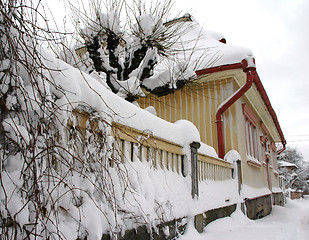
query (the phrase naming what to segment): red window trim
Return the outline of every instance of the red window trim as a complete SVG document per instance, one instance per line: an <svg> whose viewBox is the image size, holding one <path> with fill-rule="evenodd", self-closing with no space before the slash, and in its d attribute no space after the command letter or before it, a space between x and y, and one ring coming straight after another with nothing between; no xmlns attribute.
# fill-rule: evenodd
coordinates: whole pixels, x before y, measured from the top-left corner
<svg viewBox="0 0 309 240"><path fill-rule="evenodd" d="M242 106L244 115L247 116L247 117L254 125L258 125L257 124L259 121L259 119L250 108L246 103L243 103Z"/></svg>
<svg viewBox="0 0 309 240"><path fill-rule="evenodd" d="M265 136L260 136L260 140L263 147L265 144L268 140L269 139Z"/></svg>
<svg viewBox="0 0 309 240"><path fill-rule="evenodd" d="M258 162L250 160L247 160L247 164L255 167L260 167L258 168L262 167L262 164Z"/></svg>
<svg viewBox="0 0 309 240"><path fill-rule="evenodd" d="M270 135L268 130L264 123L262 122L261 121L260 125L266 136L269 136Z"/></svg>
<svg viewBox="0 0 309 240"><path fill-rule="evenodd" d="M275 143L273 142L270 143L270 147L274 153L275 152L276 152L277 149Z"/></svg>
<svg viewBox="0 0 309 240"><path fill-rule="evenodd" d="M257 140L258 142L257 136L257 132L256 125L250 121L250 120L245 114L245 119L246 137L246 142L247 154L252 157L256 159L258 159L258 155L259 155L258 151L258 147Z"/></svg>

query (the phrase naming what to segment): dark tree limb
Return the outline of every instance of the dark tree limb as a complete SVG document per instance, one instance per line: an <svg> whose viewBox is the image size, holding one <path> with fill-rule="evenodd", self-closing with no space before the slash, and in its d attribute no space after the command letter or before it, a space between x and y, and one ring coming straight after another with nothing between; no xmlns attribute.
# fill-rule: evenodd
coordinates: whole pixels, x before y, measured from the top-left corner
<svg viewBox="0 0 309 240"><path fill-rule="evenodd" d="M133 70L137 69L146 55L148 48L145 44L144 44L140 46L142 47L133 52L133 58L132 58L130 63L129 61L129 57L126 58L125 68L124 75L124 80L126 80L129 78L129 74L132 73Z"/></svg>
<svg viewBox="0 0 309 240"><path fill-rule="evenodd" d="M142 84L141 86L147 90L149 92L150 92L155 95L159 97L167 95L173 93L177 90L179 90L183 88L186 84L189 81L187 80L178 80L176 83L176 88L172 88L171 89L170 84L166 84L162 86L157 87L153 89L150 89L145 86Z"/></svg>
<svg viewBox="0 0 309 240"><path fill-rule="evenodd" d="M110 31L108 31L107 38L107 47L106 47L109 53L109 56L110 66L117 69L117 79L120 80L122 79L122 75L121 75L123 70L121 64L119 64L119 58L115 53L116 50L119 45L120 41L120 38L114 32Z"/></svg>
<svg viewBox="0 0 309 240"><path fill-rule="evenodd" d="M155 66L157 63L157 61L152 59L151 58L148 62L148 63L143 69L142 75L141 75L140 79L141 83L144 79L151 77L153 75L153 71Z"/></svg>
<svg viewBox="0 0 309 240"><path fill-rule="evenodd" d="M94 67L97 72L104 72L106 75L106 79L107 85L111 88L112 92L117 93L118 91L115 87L111 82L111 76L113 73L112 71L108 71L103 65L104 62L103 61L100 54L99 50L101 47L101 46L98 35L97 37L96 35L93 39L94 40L86 45L89 53L89 56L92 60L94 64Z"/></svg>
<svg viewBox="0 0 309 240"><path fill-rule="evenodd" d="M103 65L103 61L100 55L100 52L98 51L101 47L100 41L98 36L96 36L92 38L93 41L86 44L88 52L89 52L89 56L92 60L94 64L94 67L97 72L102 72L106 73L108 72L107 69L105 69Z"/></svg>

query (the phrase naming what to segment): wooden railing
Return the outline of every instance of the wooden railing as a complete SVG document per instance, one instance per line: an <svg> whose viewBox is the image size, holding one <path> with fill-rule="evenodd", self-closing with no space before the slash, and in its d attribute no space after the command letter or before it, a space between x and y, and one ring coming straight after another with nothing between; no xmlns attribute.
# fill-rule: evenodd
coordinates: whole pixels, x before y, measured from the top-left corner
<svg viewBox="0 0 309 240"><path fill-rule="evenodd" d="M209 180L219 181L231 179L232 177L233 165L223 160L209 156L199 153L198 156L198 171L199 179L200 181Z"/></svg>
<svg viewBox="0 0 309 240"><path fill-rule="evenodd" d="M153 135L152 133L135 129L118 123L112 123L111 128L112 129L111 134L115 138L114 145L116 148L118 157L123 161L133 161L137 160L150 162L152 167L164 169L175 172L181 175L184 175L185 156L182 151L183 147L182 146ZM199 153L198 156L198 175L199 181L211 180L218 181L230 179L232 178L232 173L233 165L223 160ZM94 133L98 132L98 120L89 120L89 114L87 113L74 110L74 114L76 118L76 127L80 130L83 136L86 129L87 121L89 121L88 125ZM113 167L114 163L112 159L110 161L110 166ZM72 121L67 124L72 126Z"/></svg>
<svg viewBox="0 0 309 240"><path fill-rule="evenodd" d="M183 165L184 157L182 151L182 146L158 137L154 136L150 133L137 130L123 125L118 123L112 123L112 134L115 138L119 145L119 147L123 160L133 161L137 159L141 161L146 161L151 162L154 167L158 169L158 167L176 172L179 174L183 174Z"/></svg>

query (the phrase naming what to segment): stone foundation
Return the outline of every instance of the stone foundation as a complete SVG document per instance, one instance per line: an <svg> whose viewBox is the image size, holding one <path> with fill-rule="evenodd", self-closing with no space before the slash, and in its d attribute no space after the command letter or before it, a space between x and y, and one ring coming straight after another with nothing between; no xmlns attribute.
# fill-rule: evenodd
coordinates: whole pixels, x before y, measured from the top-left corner
<svg viewBox="0 0 309 240"><path fill-rule="evenodd" d="M157 226L157 228L149 230L146 226L141 226L136 229L127 230L123 236L118 236L118 240L168 240L175 239L184 233L186 229L187 225L187 217L186 217L163 223ZM243 212L246 212L247 217L251 219L258 219L270 214L272 207L272 197L274 205L284 206L284 198L283 193L275 193L272 195L268 195L252 199L246 199L244 203L241 205ZM198 214L194 217L194 221L195 227L199 233L204 232L204 227L213 221L225 217L230 216L236 209L236 204L228 206L210 210L200 214ZM109 240L113 239L108 234L104 234L101 239L104 240Z"/></svg>
<svg viewBox="0 0 309 240"><path fill-rule="evenodd" d="M127 230L124 235L119 235L117 236L119 240L166 240L175 239L179 236L184 234L187 224L187 218L185 217L183 218L182 218L163 223L159 225L158 225L156 229L148 229L145 225L141 226L140 226L136 229ZM104 234L101 239L102 240L111 240L114 238L111 238L109 234Z"/></svg>
<svg viewBox="0 0 309 240"><path fill-rule="evenodd" d="M264 196L252 199L247 199L245 200L246 212L247 217L254 220L254 219L258 219L270 214L270 213L272 209L272 205L271 196L273 195L268 195Z"/></svg>
<svg viewBox="0 0 309 240"><path fill-rule="evenodd" d="M281 193L273 193L273 205L275 205L284 206L285 202L284 195L281 191Z"/></svg>
<svg viewBox="0 0 309 240"><path fill-rule="evenodd" d="M167 222L158 225L156 229L149 229L145 226L141 226L136 229L129 230L125 231L125 234L121 236L119 235L117 236L119 240L168 240L175 239L179 236L184 234L187 226L187 217L182 218ZM194 223L196 228L199 233L203 232L205 226L211 222L217 219L229 216L236 210L236 204L224 207L210 210L200 214L197 214L194 218ZM109 234L104 234L100 240L112 240Z"/></svg>

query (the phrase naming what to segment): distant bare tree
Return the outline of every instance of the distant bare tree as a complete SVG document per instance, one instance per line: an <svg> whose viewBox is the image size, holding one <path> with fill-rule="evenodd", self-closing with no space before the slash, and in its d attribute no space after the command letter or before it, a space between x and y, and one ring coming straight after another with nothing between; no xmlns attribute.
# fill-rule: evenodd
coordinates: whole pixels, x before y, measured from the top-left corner
<svg viewBox="0 0 309 240"><path fill-rule="evenodd" d="M279 162L279 166L280 164L280 160L283 161L290 163L297 165L296 166L295 170L291 171L285 168L281 168L282 173L287 181L287 185L291 188L300 190L307 189L309 190L309 163L305 161L304 160L302 153L296 148L292 147L288 147L285 151L280 154L278 158Z"/></svg>

